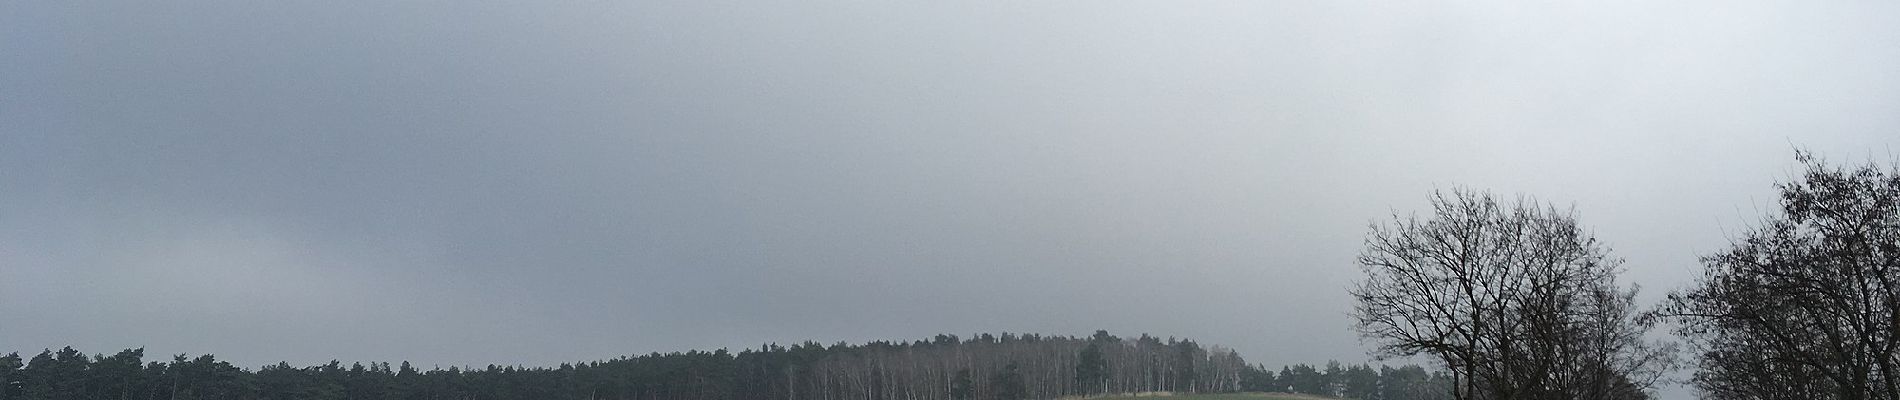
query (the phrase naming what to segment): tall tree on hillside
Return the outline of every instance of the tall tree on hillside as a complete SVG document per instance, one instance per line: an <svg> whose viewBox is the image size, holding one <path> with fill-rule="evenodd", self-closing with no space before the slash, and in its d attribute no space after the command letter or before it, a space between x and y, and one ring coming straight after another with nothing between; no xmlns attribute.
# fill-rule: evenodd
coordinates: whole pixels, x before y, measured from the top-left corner
<svg viewBox="0 0 1900 400"><path fill-rule="evenodd" d="M1433 355L1460 379L1453 396L1460 399L1612 399L1622 381L1647 389L1670 367L1667 349L1644 341L1642 336L1651 326L1638 318L1632 306L1635 291L1614 281L1622 262L1576 221L1575 213L1529 201L1503 205L1490 193L1463 190L1434 192L1430 217L1394 217L1393 221L1372 226L1358 263L1366 278L1350 292L1357 300L1355 329L1364 337L1379 342L1377 356Z"/></svg>
<svg viewBox="0 0 1900 400"><path fill-rule="evenodd" d="M1682 322L1677 333L1690 339L1698 353L1700 368L1693 381L1711 399L1900 399L1900 167L1869 164L1851 168L1832 166L1806 152L1797 152L1797 159L1807 167L1798 181L1780 184L1780 207L1758 227L1744 233L1726 251L1702 258L1705 274L1689 288L1672 294L1658 314Z"/></svg>

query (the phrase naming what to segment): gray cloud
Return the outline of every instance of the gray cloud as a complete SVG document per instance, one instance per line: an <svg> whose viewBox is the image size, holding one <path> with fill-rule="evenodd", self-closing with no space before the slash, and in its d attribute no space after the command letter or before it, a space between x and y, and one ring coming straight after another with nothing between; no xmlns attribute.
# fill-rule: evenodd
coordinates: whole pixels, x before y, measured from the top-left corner
<svg viewBox="0 0 1900 400"><path fill-rule="evenodd" d="M239 363L409 359L425 364L547 363L677 349L751 346L770 341L917 338L940 332L1157 333L1231 345L1261 363L1358 359L1365 349L1346 329L1352 259L1368 221L1422 207L1431 188L1462 184L1573 205L1630 263L1629 279L1657 294L1690 278L1696 255L1717 249L1772 201L1772 181L1788 176L1793 145L1843 159L1892 158L1900 98L1894 6L1787 3L1460 4L1230 3L1184 5L1078 2L951 4L816 3L379 4L199 2L187 4L7 4L0 23L0 262L0 349L30 350L71 344L95 353L146 345L154 354L216 352Z"/></svg>

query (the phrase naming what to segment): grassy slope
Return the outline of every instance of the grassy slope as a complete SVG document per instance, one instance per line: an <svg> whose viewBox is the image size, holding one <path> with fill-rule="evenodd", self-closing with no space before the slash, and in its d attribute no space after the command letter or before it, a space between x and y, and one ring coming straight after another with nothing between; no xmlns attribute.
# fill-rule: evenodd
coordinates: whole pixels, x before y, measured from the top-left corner
<svg viewBox="0 0 1900 400"><path fill-rule="evenodd" d="M1128 397L1113 397L1095 398L1090 400L1338 400L1333 398L1317 396L1277 393L1240 393L1236 394L1210 394L1188 395L1156 396Z"/></svg>

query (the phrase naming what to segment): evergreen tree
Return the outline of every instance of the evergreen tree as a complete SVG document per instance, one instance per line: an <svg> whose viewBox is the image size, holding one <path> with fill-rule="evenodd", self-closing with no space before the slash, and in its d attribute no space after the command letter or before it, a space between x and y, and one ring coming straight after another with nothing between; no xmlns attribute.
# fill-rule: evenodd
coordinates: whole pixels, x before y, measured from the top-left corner
<svg viewBox="0 0 1900 400"><path fill-rule="evenodd" d="M1290 366L1283 366L1282 371L1277 375L1275 387L1272 391L1277 392L1297 392L1294 388L1295 378Z"/></svg>
<svg viewBox="0 0 1900 400"><path fill-rule="evenodd" d="M1099 342L1091 342L1079 355L1074 377L1077 391L1086 394L1094 394L1102 392L1107 373L1107 365Z"/></svg>
<svg viewBox="0 0 1900 400"><path fill-rule="evenodd" d="M1342 379L1335 380L1341 387L1341 396L1349 398L1370 400L1379 398L1379 374L1366 364L1350 366L1346 368Z"/></svg>
<svg viewBox="0 0 1900 400"><path fill-rule="evenodd" d="M1335 360L1329 360L1320 376L1320 387L1323 392L1317 394L1336 397L1341 395L1342 389L1345 379L1345 370L1340 363Z"/></svg>
<svg viewBox="0 0 1900 400"><path fill-rule="evenodd" d="M21 387L21 398L26 399L50 399L55 397L55 390L54 383L65 378L60 375L61 371L51 349L45 349L28 361L18 383Z"/></svg>
<svg viewBox="0 0 1900 400"><path fill-rule="evenodd" d="M1285 389L1275 387L1275 377L1273 372L1264 368L1264 366L1249 366L1243 370L1240 383L1240 390L1250 392L1264 392L1284 390Z"/></svg>
<svg viewBox="0 0 1900 400"><path fill-rule="evenodd" d="M19 397L19 380L22 379L21 368L25 366L17 351L0 357L0 400L11 400Z"/></svg>
<svg viewBox="0 0 1900 400"><path fill-rule="evenodd" d="M1308 394L1326 396L1330 395L1330 389L1325 375L1312 366L1304 364L1298 364L1291 367L1290 373L1286 374L1283 378L1294 393Z"/></svg>
<svg viewBox="0 0 1900 400"><path fill-rule="evenodd" d="M974 400L974 383L971 378L971 372L968 368L958 370L951 386L950 392L952 400Z"/></svg>
<svg viewBox="0 0 1900 400"><path fill-rule="evenodd" d="M1407 366L1399 368L1382 367L1380 373L1380 399L1409 399L1416 398L1421 394L1430 390L1428 385L1430 377L1424 369L1416 366Z"/></svg>
<svg viewBox="0 0 1900 400"><path fill-rule="evenodd" d="M1017 362L1012 361L990 378L991 400L1024 400L1027 395L1027 390Z"/></svg>

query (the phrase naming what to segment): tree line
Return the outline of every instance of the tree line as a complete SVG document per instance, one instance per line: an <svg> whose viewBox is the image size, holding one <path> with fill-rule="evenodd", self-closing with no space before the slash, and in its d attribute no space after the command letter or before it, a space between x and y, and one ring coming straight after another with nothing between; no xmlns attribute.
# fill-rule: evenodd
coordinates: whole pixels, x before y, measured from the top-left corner
<svg viewBox="0 0 1900 400"><path fill-rule="evenodd" d="M1012 400L1145 392L1216 393L1244 391L1284 391L1375 400L1436 399L1446 378L1412 365L1397 367L1342 366L1335 361L1320 370L1304 364L1284 367L1280 373L1247 363L1233 350L1175 338L1162 339L1147 335L1124 339L1100 330L1090 337L979 334L965 339L951 334L918 341L877 341L856 345L805 342L789 346L768 344L734 353L726 350L659 353L548 367L499 366L418 369L409 363L340 363L295 367L283 362L249 370L209 356L175 355L169 362L146 361L143 348L89 356L70 347L44 351L25 360L17 353L0 356L0 400L62 400L66 399L167 400L208 399L252 400L325 399L370 400L489 400L493 399L686 400L767 399L806 400Z"/></svg>
<svg viewBox="0 0 1900 400"><path fill-rule="evenodd" d="M1405 365L1397 367L1382 365L1375 369L1368 364L1344 365L1336 361L1330 361L1322 367L1303 364L1283 366L1277 374L1263 366L1252 366L1243 372L1241 390L1248 392L1279 392L1367 400L1441 400L1449 398L1451 377L1443 372L1431 372L1417 365Z"/></svg>
<svg viewBox="0 0 1900 400"><path fill-rule="evenodd" d="M964 340L950 334L913 342L872 342L862 346L835 345L828 348L810 342L789 348L772 345L740 354L750 362L736 385L746 393L740 398L848 400L864 399L964 400L985 399L1043 399L1077 395L1168 391L1177 392L1229 392L1238 390L1241 372L1247 365L1235 351L1217 346L1203 347L1192 340L1160 339L1147 335L1123 340L1100 330L1094 336L1083 338L1061 336L980 334Z"/></svg>

